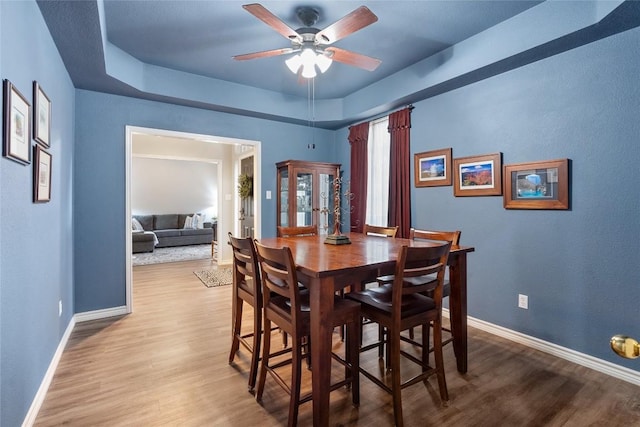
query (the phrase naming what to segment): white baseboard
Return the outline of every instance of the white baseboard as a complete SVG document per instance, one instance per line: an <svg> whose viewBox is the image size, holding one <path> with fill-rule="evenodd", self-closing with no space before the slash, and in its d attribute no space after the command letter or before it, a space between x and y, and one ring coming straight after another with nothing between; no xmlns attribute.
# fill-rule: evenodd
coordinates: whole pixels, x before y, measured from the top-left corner
<svg viewBox="0 0 640 427"><path fill-rule="evenodd" d="M97 310L81 313L79 313L74 316L77 322L79 323L92 320L96 320L111 317L124 315L129 314L126 306L121 306L112 308Z"/></svg>
<svg viewBox="0 0 640 427"><path fill-rule="evenodd" d="M77 322L78 323L93 320L128 314L126 306L112 308L75 314L66 329L38 390L23 422L22 427L30 427L34 424L56 370L69 338Z"/></svg>
<svg viewBox="0 0 640 427"><path fill-rule="evenodd" d="M76 321L74 316L70 321L60 341L39 388L26 415L22 425L24 427L30 427L34 424L40 409L43 403L52 380L69 338L75 326Z"/></svg>
<svg viewBox="0 0 640 427"><path fill-rule="evenodd" d="M640 372L591 356L530 336L481 320L468 316L467 318L468 326L476 328L484 331L552 355L557 357L589 368L636 385L640 385ZM449 309L443 309L443 316L449 318Z"/></svg>

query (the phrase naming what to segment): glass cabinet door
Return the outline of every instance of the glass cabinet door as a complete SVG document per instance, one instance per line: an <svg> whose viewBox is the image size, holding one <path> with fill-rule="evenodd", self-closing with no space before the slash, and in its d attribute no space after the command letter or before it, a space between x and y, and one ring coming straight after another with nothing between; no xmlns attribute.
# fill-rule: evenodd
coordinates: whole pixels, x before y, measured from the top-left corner
<svg viewBox="0 0 640 427"><path fill-rule="evenodd" d="M313 225L313 172L302 171L296 173L296 222L295 226L309 226Z"/></svg>
<svg viewBox="0 0 640 427"><path fill-rule="evenodd" d="M289 226L288 213L289 215L289 199L288 195L289 191L289 175L288 170L284 169L280 171L280 193L279 224L277 225L284 226Z"/></svg>

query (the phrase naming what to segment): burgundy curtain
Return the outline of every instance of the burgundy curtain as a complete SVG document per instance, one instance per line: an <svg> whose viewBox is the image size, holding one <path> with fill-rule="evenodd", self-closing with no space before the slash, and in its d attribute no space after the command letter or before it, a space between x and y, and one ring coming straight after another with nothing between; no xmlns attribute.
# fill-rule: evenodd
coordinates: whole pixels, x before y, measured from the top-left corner
<svg viewBox="0 0 640 427"><path fill-rule="evenodd" d="M398 237L408 238L411 225L410 208L410 187L411 183L410 168L410 145L411 107L409 107L389 115L389 127L391 147L390 165L389 210L389 226L398 226Z"/></svg>
<svg viewBox="0 0 640 427"><path fill-rule="evenodd" d="M351 157L350 161L351 177L350 189L354 196L351 201L350 226L350 231L355 232L362 233L366 215L367 180L368 172L368 152L367 147L369 128L369 123L365 122L351 127L348 139L351 146Z"/></svg>

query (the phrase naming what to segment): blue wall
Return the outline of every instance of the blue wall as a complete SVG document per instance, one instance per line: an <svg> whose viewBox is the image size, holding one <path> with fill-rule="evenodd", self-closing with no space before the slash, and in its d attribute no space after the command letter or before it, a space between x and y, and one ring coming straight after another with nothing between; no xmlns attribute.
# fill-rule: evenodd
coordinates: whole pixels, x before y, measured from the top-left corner
<svg viewBox="0 0 640 427"><path fill-rule="evenodd" d="M262 190L276 192L276 162L289 159L332 161L334 132L320 129L161 103L78 90L76 116L76 165L74 178L75 212L75 296L77 313L113 307L123 306L125 301L125 126L128 125L262 141ZM276 197L270 200L262 199L262 236L275 236ZM316 143L316 150L306 149L309 142Z"/></svg>
<svg viewBox="0 0 640 427"><path fill-rule="evenodd" d="M462 244L475 246L476 252L469 255L469 315L547 341L637 370L639 363L618 358L609 348L609 337L620 332L639 338L638 306L640 301L640 191L638 187L638 166L640 162L640 82L640 29L636 28L426 100L416 104L412 113L411 154L452 146L453 158L502 152L504 164L563 158L571 159L571 211L504 210L502 197L454 197L452 187L412 188L412 225L417 228L462 229ZM339 161L348 166L349 144L336 147ZM517 309L518 293L529 295L529 310ZM349 131L342 129L336 138L345 142Z"/></svg>
<svg viewBox="0 0 640 427"><path fill-rule="evenodd" d="M72 193L74 101L74 88L35 2L4 2L0 3L0 74L3 79L9 79L32 104L32 81L37 80L52 102L51 154L52 158L52 186L51 203L33 204L32 199L32 182L33 164L24 166L5 158L0 158L0 329L0 426L15 426L21 424L73 314L73 231L71 222L73 201ZM58 317L58 300L63 302L63 315Z"/></svg>

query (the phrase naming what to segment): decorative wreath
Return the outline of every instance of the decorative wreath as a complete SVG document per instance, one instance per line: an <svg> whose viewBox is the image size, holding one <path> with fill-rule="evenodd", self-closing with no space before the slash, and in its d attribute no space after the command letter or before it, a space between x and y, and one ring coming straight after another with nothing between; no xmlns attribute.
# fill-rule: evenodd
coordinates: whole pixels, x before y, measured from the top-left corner
<svg viewBox="0 0 640 427"><path fill-rule="evenodd" d="M253 196L253 177L246 174L241 174L238 178L238 191L241 198L244 199Z"/></svg>

